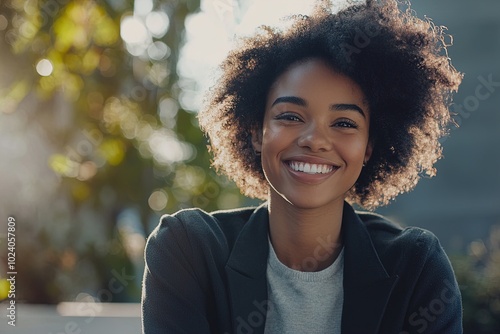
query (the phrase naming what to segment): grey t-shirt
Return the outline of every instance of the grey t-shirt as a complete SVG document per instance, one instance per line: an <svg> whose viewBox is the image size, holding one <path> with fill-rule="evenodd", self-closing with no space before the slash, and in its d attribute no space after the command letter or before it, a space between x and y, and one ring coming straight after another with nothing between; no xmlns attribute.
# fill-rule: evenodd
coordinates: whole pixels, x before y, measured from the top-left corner
<svg viewBox="0 0 500 334"><path fill-rule="evenodd" d="M269 252L267 269L268 293L269 298L267 316L264 334L290 333L299 334L303 333L312 334L321 334L328 333L341 334L341 321L343 301L343 282L344 248L333 264L323 270L316 272L304 272L292 269L280 262L270 242L269 243Z"/></svg>

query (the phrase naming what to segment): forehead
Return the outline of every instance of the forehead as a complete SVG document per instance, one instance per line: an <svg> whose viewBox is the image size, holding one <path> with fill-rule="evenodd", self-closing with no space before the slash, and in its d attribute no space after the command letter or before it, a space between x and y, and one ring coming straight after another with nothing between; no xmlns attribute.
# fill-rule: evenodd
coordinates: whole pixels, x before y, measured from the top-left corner
<svg viewBox="0 0 500 334"><path fill-rule="evenodd" d="M323 60L318 58L311 58L293 64L279 76L277 78L272 85L268 93L268 102L284 95L301 97L307 100L311 99L315 101L327 99L333 100L329 102L357 103L362 104L366 107L367 103L365 95L359 85L353 80L347 76L335 70Z"/></svg>

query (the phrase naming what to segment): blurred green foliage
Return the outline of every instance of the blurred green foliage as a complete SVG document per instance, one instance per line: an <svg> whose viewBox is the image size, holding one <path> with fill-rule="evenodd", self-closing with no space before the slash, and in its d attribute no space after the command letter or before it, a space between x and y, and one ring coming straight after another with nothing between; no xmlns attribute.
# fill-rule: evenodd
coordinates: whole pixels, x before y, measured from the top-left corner
<svg viewBox="0 0 500 334"><path fill-rule="evenodd" d="M491 229L489 240L485 242L481 240L477 240L470 244L468 256L457 256L451 258L461 290L464 310L464 333L477 334L475 333L488 334L493 334L500 333L500 224Z"/></svg>
<svg viewBox="0 0 500 334"><path fill-rule="evenodd" d="M112 301L138 301L140 297L140 281L142 273L142 254L145 238L162 213L172 212L184 207L196 206L209 210L239 206L244 200L235 187L209 169L210 158L206 149L206 139L198 129L195 114L183 109L179 102L181 91L176 66L182 44L185 17L199 8L199 0L168 0L151 3L155 6L138 15L132 0L37 0L7 0L0 3L0 56L6 68L10 64L15 67L15 76L0 81L0 115L13 118L29 113L26 131L38 132L39 140L49 147L44 165L30 167L30 171L47 170L57 177L48 180L50 192L35 195L48 198L54 206L42 207L44 200L32 213L24 215L22 199L17 203L1 203L7 213L19 212L19 239L17 247L18 271L19 300L35 303L53 303L63 300L74 300L81 291L97 297L95 292L107 287L115 272L134 273L134 280L118 293L113 293ZM121 25L127 19L136 25L126 31ZM120 223L120 215L129 209L134 213ZM127 44L127 39L134 41L142 30L144 39Z"/></svg>

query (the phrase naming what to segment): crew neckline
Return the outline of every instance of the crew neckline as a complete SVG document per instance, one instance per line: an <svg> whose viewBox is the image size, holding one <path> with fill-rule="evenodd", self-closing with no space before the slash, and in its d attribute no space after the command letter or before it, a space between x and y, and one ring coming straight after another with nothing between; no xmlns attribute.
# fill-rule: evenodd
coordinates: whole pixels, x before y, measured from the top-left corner
<svg viewBox="0 0 500 334"><path fill-rule="evenodd" d="M273 246L268 235L269 250L268 263L269 266L275 273L284 278L298 280L308 282L317 282L333 280L338 273L343 270L344 258L344 246L341 250L334 262L326 268L319 271L305 272L288 267L279 260L276 254ZM311 262L316 261L312 255L310 258Z"/></svg>

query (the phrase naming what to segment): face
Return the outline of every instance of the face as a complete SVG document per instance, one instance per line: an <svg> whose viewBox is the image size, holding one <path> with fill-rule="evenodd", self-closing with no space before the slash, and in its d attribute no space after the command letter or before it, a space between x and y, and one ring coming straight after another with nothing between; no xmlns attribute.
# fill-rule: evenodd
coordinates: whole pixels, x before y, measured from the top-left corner
<svg viewBox="0 0 500 334"><path fill-rule="evenodd" d="M262 130L253 134L253 146L256 151L260 151L263 171L271 189L271 201L280 201L301 208L337 207L342 205L346 194L356 181L361 171L363 163L369 159L372 150L369 141L369 112L366 99L360 87L352 79L334 71L320 59L311 59L293 65L276 80L268 94Z"/></svg>

